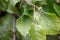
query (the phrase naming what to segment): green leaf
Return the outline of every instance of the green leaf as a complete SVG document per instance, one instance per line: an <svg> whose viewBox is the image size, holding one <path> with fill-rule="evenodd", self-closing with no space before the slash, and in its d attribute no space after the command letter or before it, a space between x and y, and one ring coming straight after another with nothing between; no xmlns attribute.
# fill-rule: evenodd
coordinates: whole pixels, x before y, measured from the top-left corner
<svg viewBox="0 0 60 40"><path fill-rule="evenodd" d="M46 0L47 5L51 12L54 13L55 12L53 7L54 3L54 1L52 0Z"/></svg>
<svg viewBox="0 0 60 40"><path fill-rule="evenodd" d="M43 5L42 8L44 12L52 13L52 11L47 5ZM53 11L53 13L54 13L54 12Z"/></svg>
<svg viewBox="0 0 60 40"><path fill-rule="evenodd" d="M8 9L7 7L7 12L8 12L12 14L18 14L19 13L16 8L12 5L9 4Z"/></svg>
<svg viewBox="0 0 60 40"><path fill-rule="evenodd" d="M26 0L27 4L33 4L37 1L42 1L40 0Z"/></svg>
<svg viewBox="0 0 60 40"><path fill-rule="evenodd" d="M21 0L0 0L0 10L6 11L10 13L18 13L18 12L15 7L15 4L19 1Z"/></svg>
<svg viewBox="0 0 60 40"><path fill-rule="evenodd" d="M60 16L60 5L54 4L54 9L58 16Z"/></svg>
<svg viewBox="0 0 60 40"><path fill-rule="evenodd" d="M19 32L24 36L26 36L28 32L33 21L33 18L29 17L31 16L25 15L24 16L18 19L17 22L16 27Z"/></svg>
<svg viewBox="0 0 60 40"><path fill-rule="evenodd" d="M41 5L46 5L46 0L35 0L37 1L33 0L35 1L34 4L39 7L43 6Z"/></svg>
<svg viewBox="0 0 60 40"><path fill-rule="evenodd" d="M41 26L45 29L47 34L57 34L58 32L58 30L60 22L58 19L58 17L53 13L51 14L49 13L45 15L42 16L44 17L40 16L41 17L40 21L39 25L40 23L40 27Z"/></svg>
<svg viewBox="0 0 60 40"><path fill-rule="evenodd" d="M0 19L1 20L1 24L0 24L1 26L0 26L0 40L12 40L12 37L11 37L11 32L9 31L10 30L12 29L12 16L10 14L8 14ZM2 25L1 24L2 24Z"/></svg>
<svg viewBox="0 0 60 40"><path fill-rule="evenodd" d="M41 2L42 1L37 1L36 0L35 5L39 7L42 5Z"/></svg>
<svg viewBox="0 0 60 40"><path fill-rule="evenodd" d="M9 3L14 6L15 6L17 2L22 1L20 0L9 0Z"/></svg>
<svg viewBox="0 0 60 40"><path fill-rule="evenodd" d="M36 14L35 13L36 17L36 23L35 21L31 27L30 32L30 34L29 32L31 39L32 40L46 40L46 34L49 34L54 35L58 34L58 31L60 24L59 18L53 13L45 13L47 14L39 13L38 11L35 12Z"/></svg>
<svg viewBox="0 0 60 40"><path fill-rule="evenodd" d="M33 24L32 24L29 32L31 40L45 40L46 38L45 37L46 33L44 29L43 30L44 27L40 25L40 21L41 23L44 22L40 20L43 20L39 17L41 17L39 12L37 10L35 13L36 17L34 18L36 18L34 23L33 21Z"/></svg>
<svg viewBox="0 0 60 40"><path fill-rule="evenodd" d="M19 13L15 7L16 3L20 1L18 0L9 0L8 9L7 7L7 12L12 13Z"/></svg>
<svg viewBox="0 0 60 40"><path fill-rule="evenodd" d="M4 0L0 0L0 10L6 10L8 6L9 1L7 0L8 1Z"/></svg>
<svg viewBox="0 0 60 40"><path fill-rule="evenodd" d="M18 10L21 17L22 16L24 15L33 16L33 7L27 4L23 4L25 5L20 6Z"/></svg>

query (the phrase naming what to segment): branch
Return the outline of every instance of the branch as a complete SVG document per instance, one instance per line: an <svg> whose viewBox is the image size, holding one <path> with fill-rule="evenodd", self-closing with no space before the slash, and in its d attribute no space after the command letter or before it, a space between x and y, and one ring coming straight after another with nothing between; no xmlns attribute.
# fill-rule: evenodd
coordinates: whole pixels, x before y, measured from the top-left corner
<svg viewBox="0 0 60 40"><path fill-rule="evenodd" d="M25 0L21 0L20 6L21 6L27 2Z"/></svg>
<svg viewBox="0 0 60 40"><path fill-rule="evenodd" d="M16 33L15 35L16 31L16 20L15 15L12 15L13 19L13 33L14 31L13 36L13 40L16 40Z"/></svg>

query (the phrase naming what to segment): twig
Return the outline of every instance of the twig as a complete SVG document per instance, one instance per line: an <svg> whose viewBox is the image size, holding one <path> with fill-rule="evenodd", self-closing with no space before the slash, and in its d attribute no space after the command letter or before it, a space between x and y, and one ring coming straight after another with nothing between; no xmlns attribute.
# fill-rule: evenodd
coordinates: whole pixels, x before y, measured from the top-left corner
<svg viewBox="0 0 60 40"><path fill-rule="evenodd" d="M16 40L16 33L15 35L16 31L16 19L14 14L13 17L13 33L14 31L13 36L13 40Z"/></svg>
<svg viewBox="0 0 60 40"><path fill-rule="evenodd" d="M21 6L26 3L25 0L21 0L20 6Z"/></svg>

